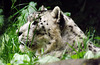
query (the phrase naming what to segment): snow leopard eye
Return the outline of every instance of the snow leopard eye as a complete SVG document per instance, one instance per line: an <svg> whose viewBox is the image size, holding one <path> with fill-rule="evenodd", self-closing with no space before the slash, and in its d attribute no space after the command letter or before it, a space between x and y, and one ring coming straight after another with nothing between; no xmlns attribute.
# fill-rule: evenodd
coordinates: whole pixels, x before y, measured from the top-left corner
<svg viewBox="0 0 100 65"><path fill-rule="evenodd" d="M32 24L32 25L36 25L38 22L39 21L34 21Z"/></svg>

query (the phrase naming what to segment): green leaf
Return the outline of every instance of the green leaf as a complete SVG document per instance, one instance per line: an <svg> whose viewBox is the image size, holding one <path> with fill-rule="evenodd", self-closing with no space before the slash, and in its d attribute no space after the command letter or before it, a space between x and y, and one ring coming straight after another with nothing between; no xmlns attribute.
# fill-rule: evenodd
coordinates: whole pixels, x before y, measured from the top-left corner
<svg viewBox="0 0 100 65"><path fill-rule="evenodd" d="M93 39L95 39L100 40L100 37L98 36Z"/></svg>
<svg viewBox="0 0 100 65"><path fill-rule="evenodd" d="M39 62L41 64L52 62L59 61L61 60L57 58L52 56L45 56L43 57L36 62Z"/></svg>
<svg viewBox="0 0 100 65"><path fill-rule="evenodd" d="M94 53L93 55L92 51L87 51L85 55L84 54L84 59L89 59L94 58Z"/></svg>
<svg viewBox="0 0 100 65"><path fill-rule="evenodd" d="M7 65L5 64L4 64L0 59L0 65Z"/></svg>
<svg viewBox="0 0 100 65"><path fill-rule="evenodd" d="M71 14L72 13L68 12L63 13L67 16L71 16Z"/></svg>
<svg viewBox="0 0 100 65"><path fill-rule="evenodd" d="M7 65L11 65L11 63L7 63Z"/></svg>
<svg viewBox="0 0 100 65"><path fill-rule="evenodd" d="M10 63L13 64L17 64L15 65L21 64L25 64L26 62L26 64L30 62L30 59L28 55L26 54L21 55L17 53L13 56L13 58Z"/></svg>
<svg viewBox="0 0 100 65"><path fill-rule="evenodd" d="M97 52L95 56L95 58L100 58L100 52Z"/></svg>

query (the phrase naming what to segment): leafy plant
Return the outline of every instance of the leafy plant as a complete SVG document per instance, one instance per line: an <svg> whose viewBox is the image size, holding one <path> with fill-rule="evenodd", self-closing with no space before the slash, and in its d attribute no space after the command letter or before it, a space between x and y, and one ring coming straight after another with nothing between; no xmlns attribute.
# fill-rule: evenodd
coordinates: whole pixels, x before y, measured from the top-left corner
<svg viewBox="0 0 100 65"><path fill-rule="evenodd" d="M19 15L15 18L14 22L15 20L16 22L11 23L10 25L12 26L9 26L4 34L0 37L1 41L0 46L1 44L0 49L0 57L5 63L9 63L13 57L14 54L17 53L24 54L20 52L19 47L18 37L16 33L16 29L18 29L15 27L19 27L25 23L26 23L26 19L29 14L35 11L36 11L36 6L35 8L36 4L37 3L31 2L30 1L29 5L25 6L25 7L18 11L14 14L9 17L9 19L13 18L15 15ZM30 53L32 52L28 52L26 53L30 55L31 58L34 54ZM16 21L17 17L19 19ZM15 8L16 10L16 7Z"/></svg>

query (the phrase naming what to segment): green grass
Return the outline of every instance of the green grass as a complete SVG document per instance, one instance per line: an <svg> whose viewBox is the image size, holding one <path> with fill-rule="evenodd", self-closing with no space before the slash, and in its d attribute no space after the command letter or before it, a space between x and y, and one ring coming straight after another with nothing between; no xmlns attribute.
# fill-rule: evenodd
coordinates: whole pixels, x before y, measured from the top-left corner
<svg viewBox="0 0 100 65"><path fill-rule="evenodd" d="M0 62L1 65L1 63L5 64L4 63L8 65L14 64L15 65L20 64L20 62L18 62L18 60L23 62L22 65L26 64L27 65L35 65L35 64L40 62L40 63L48 59L51 59L50 61L58 60L71 59L77 59L84 58L85 52L86 54L85 48L86 50L86 43L85 45L85 47L81 53L80 50L82 48L80 44L78 45L79 49L78 51L73 48L69 43L69 45L73 50L74 52L75 50L76 54L67 54L63 53L62 58L60 59L54 57L49 56L51 57L42 58L40 61L37 56L36 58L34 54L34 52L28 51L24 53L21 52L19 48L20 43L18 41L18 37L16 33L17 28L18 28L24 24L25 22L26 24L26 18L28 15L29 14L33 12L39 10L35 8L37 7L36 6L37 4L33 2L29 3L31 4L25 6L25 7L19 10L16 8L16 5L15 7L13 2L12 7L13 8L17 10L17 12L9 17L9 20L12 22L10 19L11 19L16 15L18 15L15 19L13 23L10 24L8 28L7 28L5 33L1 36L0 37L0 60L3 62ZM89 32L87 34L88 38L89 39L85 40L84 41L85 44L91 37L91 42L92 40L95 44L96 42L97 47L99 45L100 48L100 45L98 44L100 40L100 37L98 36L94 37L94 31L91 35L91 31L87 31ZM24 58L24 60L19 60L18 58L14 57L16 54L17 52L17 57L19 57ZM25 57L28 59L25 60ZM23 57L21 56L26 56L24 57ZM10 62L12 61L13 63ZM55 58L53 59L51 58Z"/></svg>

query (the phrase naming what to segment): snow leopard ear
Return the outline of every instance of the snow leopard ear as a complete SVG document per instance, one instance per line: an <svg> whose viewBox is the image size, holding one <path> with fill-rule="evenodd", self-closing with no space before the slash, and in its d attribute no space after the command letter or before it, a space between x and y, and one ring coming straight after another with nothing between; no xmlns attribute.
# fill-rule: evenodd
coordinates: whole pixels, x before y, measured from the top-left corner
<svg viewBox="0 0 100 65"><path fill-rule="evenodd" d="M57 19L56 22L59 26L60 29L63 30L65 26L65 21L63 12L62 12L58 6L56 6L52 11L51 13L52 17L56 18Z"/></svg>
<svg viewBox="0 0 100 65"><path fill-rule="evenodd" d="M55 18L60 18L61 12L60 8L57 6L52 10L51 15Z"/></svg>
<svg viewBox="0 0 100 65"><path fill-rule="evenodd" d="M47 10L48 9L43 6L45 5L42 5L40 10L43 11L43 10Z"/></svg>

